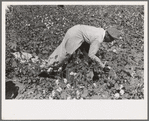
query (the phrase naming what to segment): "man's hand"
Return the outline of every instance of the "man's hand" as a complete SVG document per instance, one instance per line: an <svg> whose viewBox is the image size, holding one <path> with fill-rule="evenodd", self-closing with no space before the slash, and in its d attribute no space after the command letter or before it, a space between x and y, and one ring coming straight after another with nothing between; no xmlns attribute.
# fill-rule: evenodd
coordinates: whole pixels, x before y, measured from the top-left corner
<svg viewBox="0 0 149 121"><path fill-rule="evenodd" d="M105 67L107 63L107 61L105 61L103 65L102 61L100 64L102 68L106 68Z"/></svg>

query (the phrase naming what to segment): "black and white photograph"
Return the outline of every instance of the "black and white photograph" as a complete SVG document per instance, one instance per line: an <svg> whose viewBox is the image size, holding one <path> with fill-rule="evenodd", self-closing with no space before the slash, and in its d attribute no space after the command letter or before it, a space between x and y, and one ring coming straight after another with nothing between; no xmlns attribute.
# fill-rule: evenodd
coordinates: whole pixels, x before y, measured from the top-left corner
<svg viewBox="0 0 149 121"><path fill-rule="evenodd" d="M29 102L28 108L33 103L37 101L49 103L61 102L65 101L65 105L70 102L83 103L92 104L95 100L96 104L92 108L97 104L110 101L110 106L119 102L124 103L134 102L138 103L142 101L143 106L145 106L143 116L132 114L140 119L141 118L145 119L146 105L147 97L147 78L145 74L147 71L147 45L147 2L132 2L133 3L121 2L103 2L86 3L56 2L3 2L2 20L3 32L2 46L3 70L2 94L3 92L2 100L7 104L12 101L16 103L18 102L25 101ZM17 118L17 114L11 115L12 119ZM132 118L131 115L122 119ZM108 117L104 119L112 119L112 117ZM17 111L21 108L19 104ZM135 105L133 109L129 108L131 110L135 110ZM9 115L5 118L9 120ZM66 113L70 113L68 109ZM82 118L75 117L78 119L82 119ZM10 109L4 109L8 111ZM124 111L125 114L128 111ZM123 117L123 114L119 115ZM85 114L83 113L83 118ZM73 104L74 107L77 107Z"/></svg>

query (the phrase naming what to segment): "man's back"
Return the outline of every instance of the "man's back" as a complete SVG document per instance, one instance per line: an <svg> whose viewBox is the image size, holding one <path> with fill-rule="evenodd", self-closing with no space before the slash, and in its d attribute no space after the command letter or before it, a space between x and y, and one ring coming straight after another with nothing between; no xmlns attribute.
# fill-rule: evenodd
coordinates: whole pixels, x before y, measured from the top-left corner
<svg viewBox="0 0 149 121"><path fill-rule="evenodd" d="M99 28L91 26L85 25L81 25L80 27L82 34L82 35L86 42L90 44L92 41L97 40L101 41L102 42L105 30L103 28Z"/></svg>

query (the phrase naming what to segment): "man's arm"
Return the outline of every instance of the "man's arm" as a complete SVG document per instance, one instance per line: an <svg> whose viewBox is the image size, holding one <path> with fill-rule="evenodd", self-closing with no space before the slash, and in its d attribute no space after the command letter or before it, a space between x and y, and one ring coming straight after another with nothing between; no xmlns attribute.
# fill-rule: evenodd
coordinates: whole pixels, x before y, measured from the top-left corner
<svg viewBox="0 0 149 121"><path fill-rule="evenodd" d="M95 41L91 43L88 55L92 60L94 60L99 63L102 68L106 67L105 66L101 61L96 55L97 52L99 48L100 44L98 41Z"/></svg>

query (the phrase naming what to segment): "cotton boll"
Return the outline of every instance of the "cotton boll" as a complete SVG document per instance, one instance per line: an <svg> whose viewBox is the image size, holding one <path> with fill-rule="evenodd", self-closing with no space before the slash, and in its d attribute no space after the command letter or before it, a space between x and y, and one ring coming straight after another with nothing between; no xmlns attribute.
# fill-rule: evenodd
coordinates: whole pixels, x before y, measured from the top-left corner
<svg viewBox="0 0 149 121"><path fill-rule="evenodd" d="M122 37L119 37L120 40L122 40Z"/></svg>
<svg viewBox="0 0 149 121"><path fill-rule="evenodd" d="M114 43L114 41L112 41L111 44L112 46Z"/></svg>
<svg viewBox="0 0 149 121"><path fill-rule="evenodd" d="M122 95L126 92L124 90L120 90L120 94Z"/></svg>
<svg viewBox="0 0 149 121"><path fill-rule="evenodd" d="M58 85L59 84L59 80L58 79L54 82Z"/></svg>
<svg viewBox="0 0 149 121"><path fill-rule="evenodd" d="M120 89L124 88L123 87L123 85L120 85Z"/></svg>
<svg viewBox="0 0 149 121"><path fill-rule="evenodd" d="M120 94L119 93L115 93L114 97L117 98L121 97L120 96Z"/></svg>
<svg viewBox="0 0 149 121"><path fill-rule="evenodd" d="M72 87L70 86L72 85L68 84L66 86L68 89Z"/></svg>
<svg viewBox="0 0 149 121"><path fill-rule="evenodd" d="M117 53L117 50L115 49L112 50L114 51L112 52Z"/></svg>
<svg viewBox="0 0 149 121"><path fill-rule="evenodd" d="M82 88L83 90L84 86L79 86L80 90Z"/></svg>
<svg viewBox="0 0 149 121"><path fill-rule="evenodd" d="M53 100L53 99L50 94L49 99L49 100Z"/></svg>
<svg viewBox="0 0 149 121"><path fill-rule="evenodd" d="M52 93L52 97L54 97L56 93L53 89Z"/></svg>
<svg viewBox="0 0 149 121"><path fill-rule="evenodd" d="M67 79L66 78L63 79L65 84L66 82L67 84Z"/></svg>
<svg viewBox="0 0 149 121"><path fill-rule="evenodd" d="M43 94L47 93L45 92L47 91L43 90Z"/></svg>
<svg viewBox="0 0 149 121"><path fill-rule="evenodd" d="M47 71L48 72L50 72L54 69L50 67Z"/></svg>
<svg viewBox="0 0 149 121"><path fill-rule="evenodd" d="M70 75L74 75L74 72L70 72Z"/></svg>
<svg viewBox="0 0 149 121"><path fill-rule="evenodd" d="M73 73L74 76L78 75L76 74L78 73Z"/></svg>
<svg viewBox="0 0 149 121"><path fill-rule="evenodd" d="M39 68L44 68L46 66L43 64L39 66L41 67Z"/></svg>
<svg viewBox="0 0 149 121"><path fill-rule="evenodd" d="M69 97L68 95L67 100L71 100L72 99L70 95Z"/></svg>
<svg viewBox="0 0 149 121"><path fill-rule="evenodd" d="M61 66L58 70L59 73L62 69L62 68Z"/></svg>
<svg viewBox="0 0 149 121"><path fill-rule="evenodd" d="M57 90L58 92L62 92L62 88L60 86Z"/></svg>
<svg viewBox="0 0 149 121"><path fill-rule="evenodd" d="M96 88L97 87L96 83L93 83L93 86Z"/></svg>
<svg viewBox="0 0 149 121"><path fill-rule="evenodd" d="M76 92L77 95L80 95L80 91L78 89Z"/></svg>
<svg viewBox="0 0 149 121"><path fill-rule="evenodd" d="M79 98L81 94L79 90L76 91L77 99Z"/></svg>
<svg viewBox="0 0 149 121"><path fill-rule="evenodd" d="M28 61L24 60L20 60L21 65L22 64Z"/></svg>

